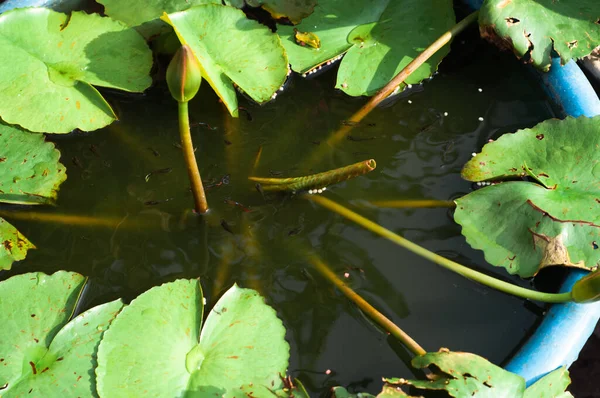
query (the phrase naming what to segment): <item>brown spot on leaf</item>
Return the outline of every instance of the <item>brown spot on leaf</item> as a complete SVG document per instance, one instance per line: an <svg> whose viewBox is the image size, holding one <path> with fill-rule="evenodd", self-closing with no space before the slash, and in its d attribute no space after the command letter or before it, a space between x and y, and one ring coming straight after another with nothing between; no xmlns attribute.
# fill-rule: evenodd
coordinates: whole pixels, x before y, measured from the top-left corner
<svg viewBox="0 0 600 398"><path fill-rule="evenodd" d="M585 268L585 264L582 260L577 263L572 263L566 246L564 245L562 234L552 237L542 234L536 233L530 230L532 234L534 243L534 250L538 247L542 250L542 258L539 265L539 270L546 267L559 265L562 266L568 266L581 268Z"/></svg>
<svg viewBox="0 0 600 398"><path fill-rule="evenodd" d="M229 356L226 358L231 359L239 359L239 357L237 356Z"/></svg>
<svg viewBox="0 0 600 398"><path fill-rule="evenodd" d="M480 25L480 36L493 44L500 49L506 51L513 51L512 39L509 37L502 37L497 34L495 30L495 26L491 25Z"/></svg>
<svg viewBox="0 0 600 398"><path fill-rule="evenodd" d="M544 134L538 134L537 136L536 134L536 139L541 140L545 139L544 138Z"/></svg>
<svg viewBox="0 0 600 398"><path fill-rule="evenodd" d="M0 157L0 163L3 162L4 162L8 159L5 157Z"/></svg>
<svg viewBox="0 0 600 398"><path fill-rule="evenodd" d="M511 27L514 25L518 24L520 21L519 19L512 17L508 17L504 19L506 20L507 27Z"/></svg>
<svg viewBox="0 0 600 398"><path fill-rule="evenodd" d="M576 48L578 44L578 41L577 40L573 40L573 41L567 43L568 48L571 50L574 48Z"/></svg>
<svg viewBox="0 0 600 398"><path fill-rule="evenodd" d="M9 240L5 240L3 243L4 248L8 251L12 253L13 243Z"/></svg>
<svg viewBox="0 0 600 398"><path fill-rule="evenodd" d="M513 0L505 0L497 4L497 8L501 9L509 5L512 1Z"/></svg>
<svg viewBox="0 0 600 398"><path fill-rule="evenodd" d="M37 370L34 362L30 361L29 363L32 369L33 374L35 375L37 374Z"/></svg>
<svg viewBox="0 0 600 398"><path fill-rule="evenodd" d="M78 109L82 108L81 107L80 101L76 101L76 108Z"/></svg>

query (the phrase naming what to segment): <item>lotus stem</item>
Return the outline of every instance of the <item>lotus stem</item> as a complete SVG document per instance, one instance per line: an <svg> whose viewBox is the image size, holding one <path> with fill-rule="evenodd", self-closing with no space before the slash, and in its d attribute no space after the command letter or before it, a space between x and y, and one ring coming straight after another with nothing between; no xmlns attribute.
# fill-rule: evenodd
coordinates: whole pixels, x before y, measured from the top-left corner
<svg viewBox="0 0 600 398"><path fill-rule="evenodd" d="M456 207L455 201L431 200L384 200L382 201L368 201L367 203L380 208L452 208Z"/></svg>
<svg viewBox="0 0 600 398"><path fill-rule="evenodd" d="M200 174L196 160L190 131L188 109L188 102L178 102L178 113L181 143L184 157L193 194L196 212L203 214L207 212L208 206Z"/></svg>
<svg viewBox="0 0 600 398"><path fill-rule="evenodd" d="M302 195L302 197L330 210L391 241L418 255L427 259L445 268L474 281L505 293L526 299L550 303L563 303L572 301L572 297L570 292L564 293L545 293L520 287L471 269L465 266L445 258L426 249L404 238L343 206L320 195Z"/></svg>
<svg viewBox="0 0 600 398"><path fill-rule="evenodd" d="M325 172L307 176L288 178L271 178L249 177L250 180L261 184L263 190L268 191L290 191L294 192L312 189L321 189L330 185L337 183L368 173L376 168L376 160L370 159L347 166Z"/></svg>
<svg viewBox="0 0 600 398"><path fill-rule="evenodd" d="M321 274L332 283L352 302L371 319L391 335L398 339L407 349L417 356L425 355L426 351L421 346L399 327L365 300L342 281L318 256L310 256L310 261Z"/></svg>
<svg viewBox="0 0 600 398"><path fill-rule="evenodd" d="M411 74L467 27L471 24L477 21L479 11L475 11L455 25L436 40L404 68L385 86L362 107L356 112L336 131L328 138L325 145L320 145L320 148L325 148L316 151L308 162L309 167L318 161L324 152L323 150L334 146L341 140L375 108L385 99L391 95Z"/></svg>

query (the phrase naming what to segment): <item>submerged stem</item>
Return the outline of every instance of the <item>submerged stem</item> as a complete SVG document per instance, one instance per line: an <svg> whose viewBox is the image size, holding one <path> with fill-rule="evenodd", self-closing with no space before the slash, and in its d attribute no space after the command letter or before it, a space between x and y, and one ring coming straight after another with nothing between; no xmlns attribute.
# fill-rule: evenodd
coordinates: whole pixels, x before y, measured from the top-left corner
<svg viewBox="0 0 600 398"><path fill-rule="evenodd" d="M310 261L321 274L338 288L347 298L358 306L364 313L381 327L397 339L409 350L416 356L425 355L426 351L404 331L355 292L340 279L322 260L315 256L311 256Z"/></svg>
<svg viewBox="0 0 600 398"><path fill-rule="evenodd" d="M369 204L375 206L379 208L452 208L456 207L455 202L451 201L437 200L382 200L378 201L368 201Z"/></svg>
<svg viewBox="0 0 600 398"><path fill-rule="evenodd" d="M310 189L318 189L356 177L367 173L375 169L376 165L375 160L371 159L347 166L312 175L288 178L271 178L249 177L249 180L260 183L263 190L268 191L293 191L293 192Z"/></svg>
<svg viewBox="0 0 600 398"><path fill-rule="evenodd" d="M182 148L194 199L195 207L196 212L202 214L207 212L208 206L194 152L190 130L188 110L188 102L178 102L178 115Z"/></svg>
<svg viewBox="0 0 600 398"><path fill-rule="evenodd" d="M475 11L455 25L441 36L415 58L404 68L385 86L362 107L356 112L336 131L327 139L326 144L318 147L326 149L335 145L342 139L380 103L392 94L397 87L401 84L417 69L461 32L478 18L478 11ZM308 162L309 166L317 162L323 153L323 149L314 153L312 157Z"/></svg>
<svg viewBox="0 0 600 398"><path fill-rule="evenodd" d="M476 271L434 253L402 237L341 205L331 200L319 195L303 195L303 197L339 214L346 218L379 235L443 267L470 279L500 291L522 298L550 303L562 303L572 301L571 293L544 293L529 289L523 288Z"/></svg>

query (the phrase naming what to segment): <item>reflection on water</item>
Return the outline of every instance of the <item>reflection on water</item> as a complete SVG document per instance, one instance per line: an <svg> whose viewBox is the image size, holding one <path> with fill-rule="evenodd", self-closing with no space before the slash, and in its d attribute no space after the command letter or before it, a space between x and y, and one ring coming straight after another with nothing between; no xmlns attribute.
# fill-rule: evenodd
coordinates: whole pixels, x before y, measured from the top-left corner
<svg viewBox="0 0 600 398"><path fill-rule="evenodd" d="M407 238L452 259L527 285L484 263L482 254L469 248L447 209L379 209L366 201L409 199L451 200L470 191L470 184L460 179L460 167L491 137L536 123L553 115L542 95L511 57L485 50L479 58L463 63L461 70L443 70L433 81L377 110L335 148L321 150L329 134L364 102L332 90L334 72L306 81L296 77L276 101L261 107L243 100L240 119L229 118L206 83L191 105L194 141L212 212L202 220L191 212L192 200L178 138L176 107L164 87L158 86L142 97L124 97L108 94L121 120L100 131L52 138L62 152L62 161L68 168L68 181L62 186L57 207L34 209L47 214L82 215L114 221L94 228L48 220L10 220L39 248L2 277L22 272L66 269L89 275L91 282L84 299L87 307L121 296L128 300L153 286L179 278L200 277L210 306L233 282L260 290L284 321L292 349L290 373L299 376L312 393L322 393L335 384L350 385L375 393L380 389L382 376L411 376L400 349L312 269L300 253L313 249L359 293L393 320L430 351L443 347L476 352L498 363L517 345L538 317L519 299L508 297L445 271L321 208L293 197L260 192L246 179L256 165L257 176L297 176L322 171L374 157L379 168L369 174L327 189L328 197L345 204ZM317 148L328 154L317 164L308 167L305 161Z"/></svg>

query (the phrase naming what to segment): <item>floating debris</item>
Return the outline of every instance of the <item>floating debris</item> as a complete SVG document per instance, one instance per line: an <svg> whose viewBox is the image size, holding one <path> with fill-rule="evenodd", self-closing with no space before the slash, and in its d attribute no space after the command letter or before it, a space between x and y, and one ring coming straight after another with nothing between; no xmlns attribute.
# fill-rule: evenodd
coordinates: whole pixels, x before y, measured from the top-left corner
<svg viewBox="0 0 600 398"><path fill-rule="evenodd" d="M337 183L368 173L376 168L376 163L374 159L370 159L347 166L312 175L288 178L273 178L249 177L250 180L261 184L261 189L265 191L287 191L294 192L306 190L310 190L317 193L323 192L323 187Z"/></svg>
<svg viewBox="0 0 600 398"><path fill-rule="evenodd" d="M295 28L294 29L295 34L294 36L297 44L304 46L308 46L319 50L321 45L319 37L315 33L309 32L302 32Z"/></svg>

